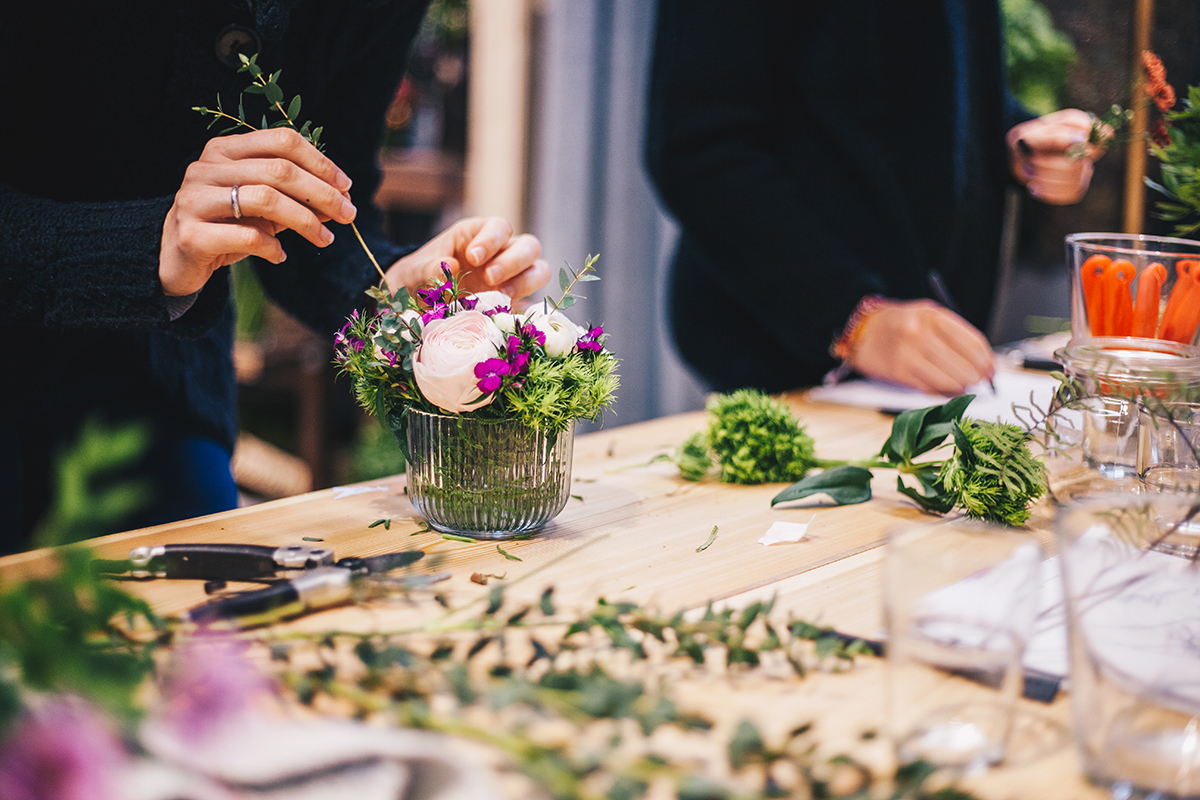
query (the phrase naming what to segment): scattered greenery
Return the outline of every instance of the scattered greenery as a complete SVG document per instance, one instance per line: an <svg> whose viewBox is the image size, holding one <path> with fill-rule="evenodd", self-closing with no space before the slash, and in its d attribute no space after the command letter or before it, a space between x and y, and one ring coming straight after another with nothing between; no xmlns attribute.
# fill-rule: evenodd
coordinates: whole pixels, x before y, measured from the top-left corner
<svg viewBox="0 0 1200 800"><path fill-rule="evenodd" d="M718 526L714 525L706 541L701 545L696 548L696 552L701 552L707 549L715 541L718 531Z"/></svg>
<svg viewBox="0 0 1200 800"><path fill-rule="evenodd" d="M139 692L154 668L153 653L172 639L165 622L153 613L147 603L93 573L90 552L81 548L65 548L58 551L60 571L53 576L0 584L0 741L31 693L55 693L84 696L122 718L135 718L141 711Z"/></svg>

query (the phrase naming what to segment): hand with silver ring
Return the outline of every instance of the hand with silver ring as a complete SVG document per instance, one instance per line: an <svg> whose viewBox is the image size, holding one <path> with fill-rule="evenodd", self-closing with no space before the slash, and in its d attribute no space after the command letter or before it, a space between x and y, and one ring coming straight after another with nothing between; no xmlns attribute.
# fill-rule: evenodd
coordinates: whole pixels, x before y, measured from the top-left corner
<svg viewBox="0 0 1200 800"><path fill-rule="evenodd" d="M331 221L346 224L355 218L356 210L349 196L351 178L295 131L278 128L210 139L199 159L189 166L164 223L159 257L159 275L165 295L182 297L200 290L217 269L251 255L279 264L287 257L275 235L289 228L320 248L332 242L335 234L323 223Z"/></svg>

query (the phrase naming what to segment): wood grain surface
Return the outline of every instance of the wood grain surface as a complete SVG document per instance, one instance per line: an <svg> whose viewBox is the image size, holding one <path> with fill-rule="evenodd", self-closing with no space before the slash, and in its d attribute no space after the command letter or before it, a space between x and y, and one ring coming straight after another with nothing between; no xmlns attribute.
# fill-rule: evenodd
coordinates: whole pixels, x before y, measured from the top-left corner
<svg viewBox="0 0 1200 800"><path fill-rule="evenodd" d="M99 557L122 558L136 545L192 542L233 542L282 546L318 538L341 558L420 548L427 556L413 568L419 572L450 572L443 591L459 600L484 597L488 589L471 581L471 574L503 575L510 596L535 598L546 586L554 586L560 606L589 606L598 597L636 601L664 612L776 598L775 617L801 619L871 638L882 628L881 578L884 540L892 527L931 520L895 489L895 472L876 469L871 502L857 506L771 508L770 500L784 485L742 486L682 481L672 463L651 461L705 426L705 414L697 412L608 429L576 438L572 497L563 513L534 538L498 544L518 561L505 558L494 542L461 543L427 531L404 494L403 475L356 486L372 490L343 497L343 489L329 489L215 515L96 539L91 544ZM679 684L680 696L728 726L755 711L766 733L810 719L819 723L824 748L884 759L882 743L861 740L862 731L884 729L884 662L865 657L847 674L814 674L802 681L781 677L753 681L703 680ZM968 780L968 788L986 798L1099 798L1106 795L1080 778L1069 738L1069 708L1065 695L1049 706L1021 700L1021 723L1010 764ZM877 453L890 430L891 418L877 412L816 404L797 395L787 398L807 426L822 458L865 458ZM415 610L403 603L383 603L332 609L283 624L282 629L383 631L413 623ZM199 581L125 582L162 614L177 614L206 599ZM52 570L52 553L35 551L0 559L0 581ZM757 540L775 521L809 522L807 537L796 543L763 546ZM943 691L987 691L959 679L945 678ZM1036 514L1031 527L1048 542L1047 513ZM719 531L710 546L697 553L715 525ZM380 519L391 520L389 528L368 526Z"/></svg>

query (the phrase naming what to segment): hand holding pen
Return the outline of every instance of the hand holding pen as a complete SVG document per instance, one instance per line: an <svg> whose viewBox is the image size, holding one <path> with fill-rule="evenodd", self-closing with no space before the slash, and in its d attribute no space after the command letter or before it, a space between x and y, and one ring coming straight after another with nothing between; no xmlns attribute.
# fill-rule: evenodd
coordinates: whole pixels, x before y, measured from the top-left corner
<svg viewBox="0 0 1200 800"><path fill-rule="evenodd" d="M995 367L992 349L983 334L956 313L932 300L886 301L864 321L849 363L856 371L868 377L899 383L929 392L949 396L957 396L973 385L994 375Z"/></svg>

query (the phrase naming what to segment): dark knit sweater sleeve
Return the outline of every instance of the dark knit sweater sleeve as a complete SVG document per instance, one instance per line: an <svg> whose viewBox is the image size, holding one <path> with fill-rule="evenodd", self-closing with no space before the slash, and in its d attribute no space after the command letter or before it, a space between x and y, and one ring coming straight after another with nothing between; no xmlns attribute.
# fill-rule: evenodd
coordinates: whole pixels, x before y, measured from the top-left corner
<svg viewBox="0 0 1200 800"><path fill-rule="evenodd" d="M186 313L173 323L157 272L162 225L173 198L158 198L120 202L58 202L25 194L0 184L0 302L7 324L48 329L159 330L182 336L200 336L216 322L228 297L227 281L216 275Z"/></svg>

